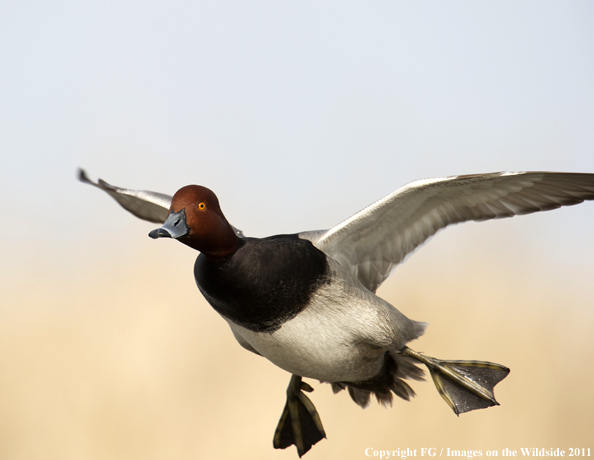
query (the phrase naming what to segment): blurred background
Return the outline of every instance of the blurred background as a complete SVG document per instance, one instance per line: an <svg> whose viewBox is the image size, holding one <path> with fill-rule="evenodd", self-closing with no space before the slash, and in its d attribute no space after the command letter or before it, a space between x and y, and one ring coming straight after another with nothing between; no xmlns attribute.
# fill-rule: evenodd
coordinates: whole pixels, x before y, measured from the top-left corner
<svg viewBox="0 0 594 460"><path fill-rule="evenodd" d="M508 170L594 171L594 3L586 1L302 1L94 2L25 0L0 4L0 175L2 223L0 227L0 459L296 459L295 448L275 452L271 438L283 407L289 374L239 347L222 319L204 302L193 281L192 268L196 253L174 241L152 241L146 235L156 226L133 218L105 194L75 180L78 166L113 184L173 194L180 187L195 182L214 189L230 222L251 237L328 228L402 185L419 178ZM501 406L456 417L428 381L412 383L419 396L385 410L374 402L366 411L315 380L313 397L328 435L305 459L364 459L366 450L428 447L479 450L528 447L592 448L594 417L594 203L586 204L520 218L457 226L439 234L398 269L378 292L412 319L430 322L427 332L412 348L440 358L489 360L510 366L512 374L495 388Z"/></svg>

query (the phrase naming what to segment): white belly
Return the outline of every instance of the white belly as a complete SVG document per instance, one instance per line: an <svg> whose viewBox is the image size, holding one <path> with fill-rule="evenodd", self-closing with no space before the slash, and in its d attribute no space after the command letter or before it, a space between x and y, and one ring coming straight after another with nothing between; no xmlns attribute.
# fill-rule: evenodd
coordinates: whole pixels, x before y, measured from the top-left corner
<svg viewBox="0 0 594 460"><path fill-rule="evenodd" d="M339 381L359 381L368 379L377 374L381 367L384 350L361 343L334 327L327 328L322 331L319 323L313 318L300 316L287 322L278 330L271 334L254 332L230 323L232 330L260 354L282 369L294 374L317 379L328 382Z"/></svg>
<svg viewBox="0 0 594 460"><path fill-rule="evenodd" d="M313 297L311 303L294 318L286 322L274 333L254 332L229 322L231 328L240 342L245 341L256 351L276 365L291 373L328 382L349 381L354 382L367 380L377 375L382 366L384 353L389 350L398 351L409 341L422 335L425 325L408 319L389 304L362 287L337 277L331 284L323 286Z"/></svg>

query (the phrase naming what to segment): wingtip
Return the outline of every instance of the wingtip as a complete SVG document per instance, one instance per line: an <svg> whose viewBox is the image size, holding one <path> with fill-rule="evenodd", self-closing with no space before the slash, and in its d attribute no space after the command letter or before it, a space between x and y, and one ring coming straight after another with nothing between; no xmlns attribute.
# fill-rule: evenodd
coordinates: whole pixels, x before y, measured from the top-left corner
<svg viewBox="0 0 594 460"><path fill-rule="evenodd" d="M107 191L117 191L117 187L110 184L99 178L98 178L97 182L93 182L87 175L86 171L79 167L77 172L78 178L81 182L86 183Z"/></svg>
<svg viewBox="0 0 594 460"><path fill-rule="evenodd" d="M84 169L83 169L79 167L77 171L77 176L79 181L86 183L92 183L90 179L88 177Z"/></svg>

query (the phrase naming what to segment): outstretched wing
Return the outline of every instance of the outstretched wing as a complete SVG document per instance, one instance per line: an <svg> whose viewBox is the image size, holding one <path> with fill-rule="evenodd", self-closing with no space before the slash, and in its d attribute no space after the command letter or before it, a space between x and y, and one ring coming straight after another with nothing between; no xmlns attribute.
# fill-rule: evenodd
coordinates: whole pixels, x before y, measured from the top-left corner
<svg viewBox="0 0 594 460"><path fill-rule="evenodd" d="M137 217L141 219L156 223L163 223L166 219L168 215L172 197L168 195L149 191L126 189L111 185L99 178L97 183L90 180L83 169L79 169L78 174L79 180L99 188L105 191L111 196L125 209Z"/></svg>
<svg viewBox="0 0 594 460"><path fill-rule="evenodd" d="M162 224L167 218L171 204L172 196L156 192L140 190L136 190L126 189L112 185L100 179L96 183L90 180L83 169L79 169L78 174L79 180L99 188L105 191L111 196L125 209L140 219ZM232 227L236 234L240 237L244 237L242 231Z"/></svg>
<svg viewBox="0 0 594 460"><path fill-rule="evenodd" d="M416 248L441 229L453 224L471 220L481 221L543 211L594 199L594 174L535 172L503 172L497 173L459 176L415 181L383 198L327 231L302 233L302 237L309 239L323 252L350 267L363 285L374 292L404 258Z"/></svg>

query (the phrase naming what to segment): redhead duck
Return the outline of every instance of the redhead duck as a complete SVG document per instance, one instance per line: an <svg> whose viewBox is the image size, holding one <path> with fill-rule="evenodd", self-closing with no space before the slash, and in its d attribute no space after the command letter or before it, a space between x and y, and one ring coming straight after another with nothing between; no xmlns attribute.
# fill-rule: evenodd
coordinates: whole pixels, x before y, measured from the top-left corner
<svg viewBox="0 0 594 460"><path fill-rule="evenodd" d="M150 238L173 238L199 252L194 269L196 283L203 296L228 323L239 344L251 352L261 355L292 375L287 391L287 401L274 436L274 448L285 448L294 444L300 457L326 435L319 416L312 402L304 393L314 391L301 377L307 377L329 383L335 393L346 389L355 403L366 408L373 394L384 406L392 403L392 393L407 400L415 393L405 380L423 380L423 371L416 365L423 364L427 367L439 393L456 414L497 405L493 392L494 386L508 375L509 369L502 365L484 361L442 360L423 355L410 349L406 344L424 334L426 323L412 320L375 294L378 287L411 252L443 227L466 221L481 221L553 209L594 199L594 174L535 172L496 173L458 176L415 181L372 204L329 230L305 232L261 238L248 238L226 221L215 194L207 188L195 185L183 187L172 197L152 192L123 189L100 180L94 184L81 169L78 178L109 193L118 203L137 217L163 225L149 233Z"/></svg>

